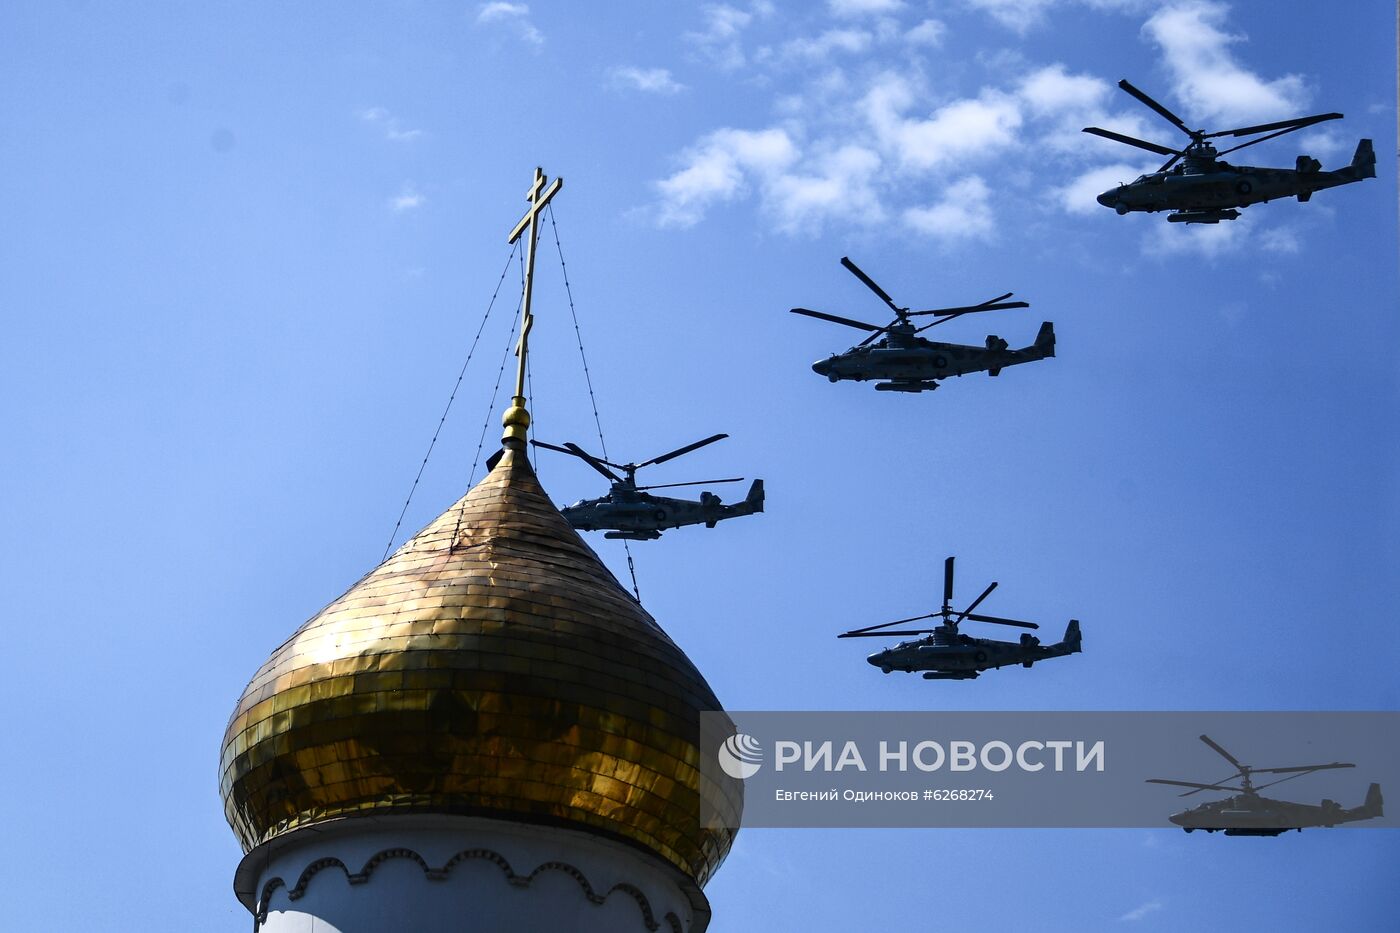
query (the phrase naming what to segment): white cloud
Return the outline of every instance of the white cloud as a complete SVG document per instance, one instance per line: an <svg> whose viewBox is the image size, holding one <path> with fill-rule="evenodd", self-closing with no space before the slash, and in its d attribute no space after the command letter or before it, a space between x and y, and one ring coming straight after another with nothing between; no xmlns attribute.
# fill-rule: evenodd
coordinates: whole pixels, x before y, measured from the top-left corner
<svg viewBox="0 0 1400 933"><path fill-rule="evenodd" d="M1144 33L1160 47L1174 79L1173 92L1185 103L1188 113L1180 115L1189 124L1199 119L1245 122L1273 120L1297 115L1307 106L1310 96L1301 76L1288 75L1269 82L1235 62L1230 48L1247 37L1223 31L1230 7L1214 0L1185 0L1168 5L1154 14L1143 27Z"/></svg>
<svg viewBox="0 0 1400 933"><path fill-rule="evenodd" d="M544 43L544 36L533 24L530 18L528 5L524 3L515 3L495 0L484 4L478 9L477 22L481 24L500 23L508 23L513 25L519 38L529 44L538 47Z"/></svg>
<svg viewBox="0 0 1400 933"><path fill-rule="evenodd" d="M1156 166L1136 166L1125 163L1116 163L1095 168L1083 173L1072 182L1054 191L1055 201L1062 209L1071 214L1090 215L1100 212L1111 214L1110 210L1097 203L1096 197L1109 189L1133 180L1142 174L1152 171Z"/></svg>
<svg viewBox="0 0 1400 933"><path fill-rule="evenodd" d="M1106 81L1089 75L1072 75L1067 73L1063 65L1057 64L1036 70L1021 81L1019 91L1021 97L1035 113L1042 115L1056 113L1067 110L1076 111L1085 111L1099 106L1109 94L1110 86Z"/></svg>
<svg viewBox="0 0 1400 933"><path fill-rule="evenodd" d="M994 221L990 203L990 189L980 176L972 175L955 182L944 189L943 197L934 204L906 209L903 215L904 223L915 231L946 241L965 239L991 239L994 233Z"/></svg>
<svg viewBox="0 0 1400 933"><path fill-rule="evenodd" d="M1121 922L1135 922L1140 920L1149 914L1159 910L1164 906L1162 901L1155 899L1125 913L1117 919Z"/></svg>
<svg viewBox="0 0 1400 933"><path fill-rule="evenodd" d="M791 165L797 158L797 149L787 132L778 128L754 131L725 128L710 134L683 156L684 168L655 184L661 197L660 222L663 226L689 227L698 222L712 204L733 199L746 189L749 178L770 179Z"/></svg>
<svg viewBox="0 0 1400 933"><path fill-rule="evenodd" d="M423 133L420 129L403 129L398 120L383 107L370 107L360 112L359 116L362 121L381 130L388 140L400 142L410 141L422 137Z"/></svg>
<svg viewBox="0 0 1400 933"><path fill-rule="evenodd" d="M416 209L424 204L426 199L411 183L406 183L397 195L389 199L388 204L390 210L395 213L402 213Z"/></svg>
<svg viewBox="0 0 1400 933"><path fill-rule="evenodd" d="M675 80L668 69L662 68L644 69L632 66L621 66L610 70L610 81L614 87L664 95L672 95L685 90L685 86Z"/></svg>
<svg viewBox="0 0 1400 933"><path fill-rule="evenodd" d="M1301 150L1325 162L1337 156L1350 153L1354 140L1345 139L1337 132L1329 130L1321 130L1302 134L1298 139L1298 144Z"/></svg>
<svg viewBox="0 0 1400 933"><path fill-rule="evenodd" d="M914 169L928 169L948 159L975 154L984 156L1013 143L1022 117L1015 100L995 90L983 90L979 97L957 100L938 109L928 118L906 117L903 113L920 98L912 84L902 77L888 73L877 80L862 102L866 118L883 142L895 152L903 166Z"/></svg>
<svg viewBox="0 0 1400 933"><path fill-rule="evenodd" d="M942 21L930 18L922 21L905 33L904 38L909 44L917 46L934 47L940 46L948 28Z"/></svg>
<svg viewBox="0 0 1400 933"><path fill-rule="evenodd" d="M835 15L839 17L856 17L870 15L884 15L897 12L904 7L903 0L828 0L828 8Z"/></svg>
<svg viewBox="0 0 1400 933"><path fill-rule="evenodd" d="M987 13L1004 26L1022 34L1042 22L1046 11L1057 0L965 0L966 4Z"/></svg>
<svg viewBox="0 0 1400 933"><path fill-rule="evenodd" d="M777 215L779 228L785 232L819 232L823 221L829 219L848 221L860 225L869 225L883 220L885 215L873 184L882 163L879 155L870 149L855 145L847 145L818 160L815 174L781 174L772 180L764 196L770 211Z"/></svg>
<svg viewBox="0 0 1400 933"><path fill-rule="evenodd" d="M1161 213L1151 217L1155 224L1143 242L1143 252L1149 256L1164 257L1195 254L1211 261L1238 249L1253 237L1253 216L1246 213L1235 221L1223 221L1216 224L1180 224L1167 222Z"/></svg>
<svg viewBox="0 0 1400 933"><path fill-rule="evenodd" d="M718 204L750 197L773 229L789 233L819 231L824 223L860 227L880 218L942 240L993 238L1002 211L1038 211L1064 217L1103 216L1129 226L1141 218L1117 218L1094 201L1098 193L1157 169L1163 159L1082 134L1091 125L1174 146L1178 134L1099 75L1031 61L1021 54L1001 61L1000 81L957 89L932 86L930 57L910 46L939 44L945 37L944 24L908 2L896 16L885 3L833 0L826 9L847 18L817 35L797 36L762 21L768 6L735 0L704 6L704 29L686 37L700 52L727 67L746 64L745 88L767 88L772 122L767 129L724 128L701 136L679 156L673 173L655 182L655 216L662 226L691 226ZM1159 0L1142 33L1146 60L1155 42L1173 74L1189 63L1204 64L1243 87L1253 77L1229 58L1236 38L1225 33L1225 6L1214 0ZM1251 249L1277 254L1297 248L1298 236L1289 230L1258 237L1242 235L1247 218L1214 226L1167 224L1160 215L1135 226L1149 255L1215 255L1251 242ZM1054 8L1137 9L1149 0L963 0L964 4L1027 26ZM1255 79L1255 87L1288 92L1294 79L1267 82ZM1325 134L1317 136L1320 150L1331 144ZM1205 47L1187 51L1187 38ZM740 42L753 43L747 56Z"/></svg>
<svg viewBox="0 0 1400 933"><path fill-rule="evenodd" d="M1289 255L1296 254L1301 251L1301 242L1295 228L1284 226L1262 231L1257 237L1259 248L1264 251Z"/></svg>
<svg viewBox="0 0 1400 933"><path fill-rule="evenodd" d="M782 51L784 57L789 58L824 59L837 52L852 54L859 54L867 51L871 48L874 38L871 33L856 29L832 29L813 39L797 38L784 43Z"/></svg>
<svg viewBox="0 0 1400 933"><path fill-rule="evenodd" d="M966 5L984 12L991 16L1002 25L1019 33L1023 34L1045 22L1048 12L1052 7L1072 2L1098 10L1130 11L1143 6L1151 0L963 0Z"/></svg>
<svg viewBox="0 0 1400 933"><path fill-rule="evenodd" d="M693 44L708 58L724 70L733 70L745 64L746 60L740 41L742 33L758 15L766 15L772 12L771 6L765 3L756 4L754 13L723 3L703 5L704 28L700 31L686 33L685 38Z"/></svg>

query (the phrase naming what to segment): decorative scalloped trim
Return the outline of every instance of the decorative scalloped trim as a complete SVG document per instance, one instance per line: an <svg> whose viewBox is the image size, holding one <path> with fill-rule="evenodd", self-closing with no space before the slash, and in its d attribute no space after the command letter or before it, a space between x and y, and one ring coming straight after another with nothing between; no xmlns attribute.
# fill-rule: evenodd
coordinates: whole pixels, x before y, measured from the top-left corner
<svg viewBox="0 0 1400 933"><path fill-rule="evenodd" d="M323 857L312 862L303 870L295 885L287 890L288 900L295 901L303 897L312 878L323 870L334 867L340 868L351 886L367 883L375 868L388 860L402 858L416 862L429 880L446 880L455 866L472 859L481 859L491 862L501 869L510 885L527 889L535 878L548 871L559 871L576 880L588 902L602 906L615 891L628 895L638 904L647 931L657 931L662 926L656 919L648 898L637 886L620 881L602 895L597 892L580 869L561 860L542 863L527 875L518 875L503 856L491 849L477 848L463 850L451 856L440 869L432 869L423 857L408 847L395 847L383 850L370 857L359 872L352 873L339 858ZM255 932L266 920L272 895L278 888L286 888L286 882L279 876L271 879L264 885L255 914ZM684 933L681 922L674 912L668 912L663 919L672 933Z"/></svg>

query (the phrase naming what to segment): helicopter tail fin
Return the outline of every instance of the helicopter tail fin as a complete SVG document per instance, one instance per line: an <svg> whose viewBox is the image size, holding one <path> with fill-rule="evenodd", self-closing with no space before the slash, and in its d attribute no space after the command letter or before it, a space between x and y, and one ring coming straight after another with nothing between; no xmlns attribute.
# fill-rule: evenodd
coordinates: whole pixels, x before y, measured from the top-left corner
<svg viewBox="0 0 1400 933"><path fill-rule="evenodd" d="M1359 810L1362 815L1361 818L1371 818L1383 816L1383 799L1379 783L1371 783L1366 796L1365 801Z"/></svg>
<svg viewBox="0 0 1400 933"><path fill-rule="evenodd" d="M1352 173L1357 179L1375 177L1375 155L1371 139L1361 139L1358 144L1350 167Z"/></svg>
<svg viewBox="0 0 1400 933"><path fill-rule="evenodd" d="M763 512L763 508L765 497L764 483L762 479L755 479L753 482L745 500L746 505L750 507L752 512L756 513Z"/></svg>
<svg viewBox="0 0 1400 933"><path fill-rule="evenodd" d="M1062 645L1071 652L1080 652L1082 640L1080 629L1079 621L1073 618L1068 624L1062 641Z"/></svg>
<svg viewBox="0 0 1400 933"><path fill-rule="evenodd" d="M1056 340L1053 327L1053 322L1043 322L1037 335L1034 346L1037 351L1044 357L1054 357Z"/></svg>

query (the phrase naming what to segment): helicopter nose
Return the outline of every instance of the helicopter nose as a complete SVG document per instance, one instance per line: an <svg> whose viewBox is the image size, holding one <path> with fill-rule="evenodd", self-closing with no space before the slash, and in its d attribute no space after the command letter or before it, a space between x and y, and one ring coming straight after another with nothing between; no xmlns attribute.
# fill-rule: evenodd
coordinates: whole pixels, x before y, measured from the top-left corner
<svg viewBox="0 0 1400 933"><path fill-rule="evenodd" d="M1117 201L1117 188L1100 194L1096 199L1099 204L1106 207L1114 207Z"/></svg>
<svg viewBox="0 0 1400 933"><path fill-rule="evenodd" d="M867 662L873 666L881 666L884 661L887 652L882 651L872 654L867 657Z"/></svg>
<svg viewBox="0 0 1400 933"><path fill-rule="evenodd" d="M818 361L812 364L812 370L817 373L823 375L827 375L830 368L830 359Z"/></svg>
<svg viewBox="0 0 1400 933"><path fill-rule="evenodd" d="M1183 825L1185 821L1185 817L1184 813L1177 813L1169 816L1168 818L1171 823L1178 825Z"/></svg>

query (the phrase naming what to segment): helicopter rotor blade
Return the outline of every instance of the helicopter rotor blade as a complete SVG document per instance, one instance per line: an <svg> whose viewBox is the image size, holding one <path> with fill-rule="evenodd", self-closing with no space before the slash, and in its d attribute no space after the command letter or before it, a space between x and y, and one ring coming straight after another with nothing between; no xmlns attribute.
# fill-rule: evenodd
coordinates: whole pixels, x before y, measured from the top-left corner
<svg viewBox="0 0 1400 933"><path fill-rule="evenodd" d="M1278 131L1221 151L1216 154L1220 156L1281 136L1312 124L1309 123L1302 126L1295 126L1284 129Z"/></svg>
<svg viewBox="0 0 1400 933"><path fill-rule="evenodd" d="M906 623L918 621L939 616L942 613L931 613L915 617L912 617L872 626L851 630L837 637L856 637ZM878 634L890 634L885 631Z"/></svg>
<svg viewBox="0 0 1400 933"><path fill-rule="evenodd" d="M713 479L712 480L659 484L636 487L638 491L689 486L739 482L744 478L739 478Z"/></svg>
<svg viewBox="0 0 1400 933"><path fill-rule="evenodd" d="M929 315L948 316L956 316L969 313L1030 307L1029 303L1024 301L1004 302L991 301L978 305L926 310L910 312L908 316L925 316Z"/></svg>
<svg viewBox="0 0 1400 933"><path fill-rule="evenodd" d="M1178 161L1182 158L1182 153L1177 153L1167 160L1162 166L1157 169L1158 174L1168 171Z"/></svg>
<svg viewBox="0 0 1400 933"><path fill-rule="evenodd" d="M1353 763L1345 763L1336 762L1328 764L1305 766L1300 766L1280 768L1255 768L1249 769L1254 773L1280 773L1303 772L1356 767Z"/></svg>
<svg viewBox="0 0 1400 933"><path fill-rule="evenodd" d="M1204 734L1198 737L1206 744L1223 757L1243 773L1251 769L1244 765L1237 759L1217 743Z"/></svg>
<svg viewBox="0 0 1400 933"><path fill-rule="evenodd" d="M541 441L531 438L530 442L533 446L540 447L576 456L575 452L567 448Z"/></svg>
<svg viewBox="0 0 1400 933"><path fill-rule="evenodd" d="M1125 79L1118 82L1119 87L1162 116L1183 132L1194 138L1194 134L1179 117Z"/></svg>
<svg viewBox="0 0 1400 933"><path fill-rule="evenodd" d="M582 459L600 473L614 482L622 482L621 478L606 466L604 462L594 457L575 444L569 442L564 445L567 451Z"/></svg>
<svg viewBox="0 0 1400 933"><path fill-rule="evenodd" d="M791 308L790 313L807 316L860 329L878 333L884 331L886 328L846 318L804 308Z"/></svg>
<svg viewBox="0 0 1400 933"><path fill-rule="evenodd" d="M837 636L838 638L861 637L881 637L911 635L919 635L932 633L936 629L921 629L917 630L887 631L872 632L846 633Z"/></svg>
<svg viewBox="0 0 1400 933"><path fill-rule="evenodd" d="M994 581L960 614L954 624L959 623L969 616L969 614L997 588L998 583Z"/></svg>
<svg viewBox="0 0 1400 933"><path fill-rule="evenodd" d="M905 310L898 307L887 293L854 263L847 257L842 257L841 263L887 304L893 310L898 314L903 314Z"/></svg>
<svg viewBox="0 0 1400 933"><path fill-rule="evenodd" d="M730 437L725 433L720 433L677 449L654 458L638 465L638 468L662 463L718 441Z"/></svg>
<svg viewBox="0 0 1400 933"><path fill-rule="evenodd" d="M998 617L994 617L977 614L967 613L966 618L970 620L975 621L1006 625L1031 629L1040 629L1038 624Z"/></svg>
<svg viewBox="0 0 1400 933"><path fill-rule="evenodd" d="M1010 302L962 309L958 309L944 317L940 317L930 323L916 329L914 333L919 333L932 327L958 318L967 313L1029 307L1027 302ZM935 312L922 312L926 314Z"/></svg>
<svg viewBox="0 0 1400 933"><path fill-rule="evenodd" d="M1081 131L1087 133L1105 138L1159 154L1179 156L1179 151L1165 146L1149 142L1096 127L1086 127Z"/></svg>
<svg viewBox="0 0 1400 933"><path fill-rule="evenodd" d="M1214 138L1224 136L1230 136L1237 137L1278 130L1289 132L1319 123L1342 118L1344 114L1332 112L1253 126L1205 134L1204 138Z"/></svg>
<svg viewBox="0 0 1400 933"><path fill-rule="evenodd" d="M1201 790L1213 790L1238 791L1242 789L1240 788L1216 784L1209 784L1163 779L1146 779L1145 783L1152 783L1175 786L1179 786L1195 788L1191 793ZM1180 796L1187 796L1190 794L1183 794Z"/></svg>
<svg viewBox="0 0 1400 933"><path fill-rule="evenodd" d="M954 569L955 556L950 556L945 560L944 575L944 584L943 611L946 615L950 610L953 593Z"/></svg>
<svg viewBox="0 0 1400 933"><path fill-rule="evenodd" d="M973 308L980 308L997 302L1001 302L1008 298L1012 297L1014 293L1005 293L1005 294L989 299L977 305L966 307ZM939 314L954 311L962 310L962 308L954 308L938 309L910 312L913 314Z"/></svg>

